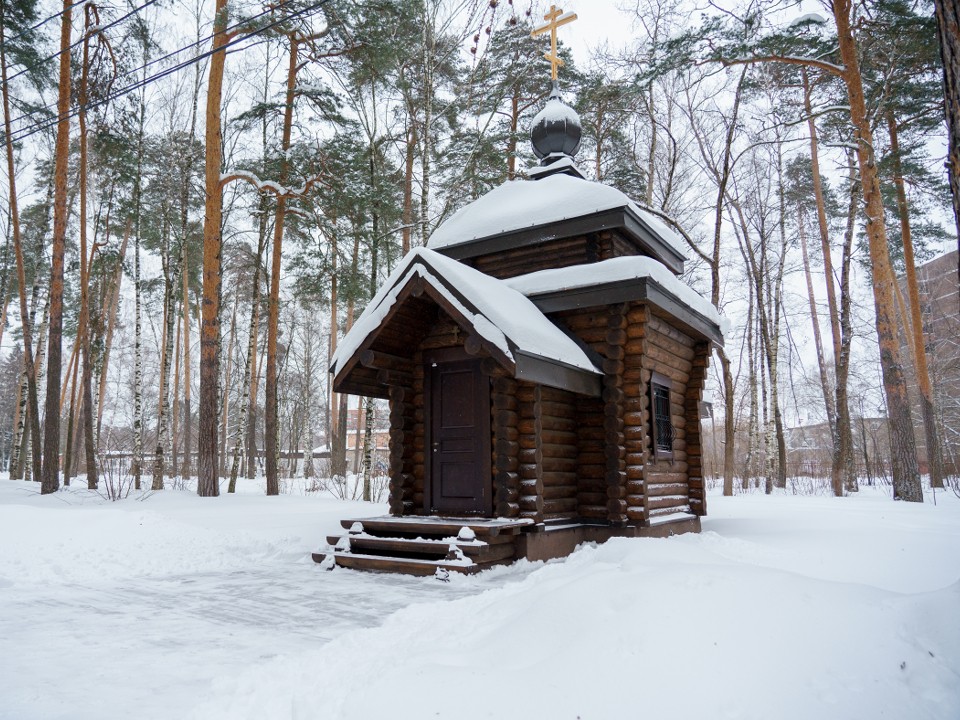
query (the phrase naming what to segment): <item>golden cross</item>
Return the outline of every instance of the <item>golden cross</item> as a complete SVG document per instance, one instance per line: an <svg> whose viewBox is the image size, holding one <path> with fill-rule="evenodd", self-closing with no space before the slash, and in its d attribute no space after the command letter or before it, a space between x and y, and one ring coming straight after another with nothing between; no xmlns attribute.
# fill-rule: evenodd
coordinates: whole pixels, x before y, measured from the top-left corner
<svg viewBox="0 0 960 720"><path fill-rule="evenodd" d="M544 54L544 58L551 63L551 76L552 80L557 80L557 67L564 65L563 60L557 55L557 30L560 26L565 25L577 19L576 13L563 13L562 9L558 9L555 5L551 5L551 9L543 18L549 22L531 31L531 36L534 37L545 32L550 31L551 41L551 51Z"/></svg>

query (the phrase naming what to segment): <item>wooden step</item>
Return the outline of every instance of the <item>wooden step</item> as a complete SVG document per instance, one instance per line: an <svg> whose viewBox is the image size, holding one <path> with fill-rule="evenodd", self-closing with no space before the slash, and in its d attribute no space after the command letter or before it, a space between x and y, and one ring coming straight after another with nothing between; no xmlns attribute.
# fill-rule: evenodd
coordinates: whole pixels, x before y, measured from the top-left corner
<svg viewBox="0 0 960 720"><path fill-rule="evenodd" d="M456 537L462 527L469 527L478 537L489 538L518 535L525 526L532 524L531 520L525 518L517 519L493 518L459 518L424 516L420 517L397 517L386 516L382 517L341 520L341 526L348 531L354 523L360 523L366 533L378 535L390 535L403 536L411 534L425 536Z"/></svg>
<svg viewBox="0 0 960 720"><path fill-rule="evenodd" d="M455 545L468 557L479 563L494 562L514 557L515 551L514 543L500 543L492 545L481 541L472 542L435 540L415 540L391 537L373 537L366 535L346 535L350 542L351 553L368 554L382 556L391 555L404 558L423 556L427 559L445 559L451 545ZM328 536L327 540L333 548L341 540L341 536Z"/></svg>
<svg viewBox="0 0 960 720"><path fill-rule="evenodd" d="M472 574L486 568L484 565L462 565L437 561L388 557L349 553L332 552L334 553L314 553L312 556L315 562L322 563L328 555L332 555L336 564L341 567L378 572L390 572L421 576L433 576L439 568L464 574Z"/></svg>

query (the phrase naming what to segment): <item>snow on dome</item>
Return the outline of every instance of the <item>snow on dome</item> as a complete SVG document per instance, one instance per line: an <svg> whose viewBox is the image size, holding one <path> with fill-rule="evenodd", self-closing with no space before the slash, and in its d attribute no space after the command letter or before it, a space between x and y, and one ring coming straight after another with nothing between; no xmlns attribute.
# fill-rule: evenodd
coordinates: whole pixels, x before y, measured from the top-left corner
<svg viewBox="0 0 960 720"><path fill-rule="evenodd" d="M579 148L582 135L580 118L576 112L561 100L558 84L554 81L550 96L545 105L534 118L531 125L531 141L535 155L545 164L549 164L559 157L573 157Z"/></svg>
<svg viewBox="0 0 960 720"><path fill-rule="evenodd" d="M563 122L578 128L582 128L580 118L577 112L558 98L551 97L545 105L533 119L531 126L535 126L540 122Z"/></svg>
<svg viewBox="0 0 960 720"><path fill-rule="evenodd" d="M614 188L603 184L558 173L535 181L515 180L506 182L462 208L438 227L429 240L427 247L438 250L501 234L535 227L616 208L627 208L640 218L663 242L671 247L681 259L685 257L684 247L680 238L659 219L639 207L625 194Z"/></svg>

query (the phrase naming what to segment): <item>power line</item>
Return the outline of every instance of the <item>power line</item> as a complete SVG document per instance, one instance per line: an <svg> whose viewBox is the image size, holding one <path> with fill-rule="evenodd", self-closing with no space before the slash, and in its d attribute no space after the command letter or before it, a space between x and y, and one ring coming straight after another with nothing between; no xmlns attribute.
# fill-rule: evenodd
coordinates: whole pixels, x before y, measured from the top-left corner
<svg viewBox="0 0 960 720"><path fill-rule="evenodd" d="M190 49L206 43L214 37L213 33L155 59L147 62L140 66L123 72L114 79L120 79L143 71L150 67ZM282 0L278 4L253 16L226 28L224 32L229 33L276 10L281 9L295 0ZM42 107L36 108L11 120L11 125L28 119L32 121L43 122L45 121L36 119L37 114L52 110L57 107L57 103L53 102ZM27 129L23 128L11 131L14 135ZM88 103L88 107L96 106ZM53 58L63 53L57 53ZM155 3L158 0L150 0ZM127 17L133 13L128 13Z"/></svg>
<svg viewBox="0 0 960 720"><path fill-rule="evenodd" d="M24 74L28 73L46 63L75 48L84 41L85 34L74 42L65 50L62 49L55 53L43 59L38 61L32 65L22 69L7 79L8 83ZM103 31L115 26L141 10L146 9L160 0L148 0L144 4L133 9L121 17L105 25L99 26L98 31ZM78 3L82 5L86 3Z"/></svg>
<svg viewBox="0 0 960 720"><path fill-rule="evenodd" d="M46 18L38 22L34 25L9 38L4 38L3 42L13 42L25 38L48 22L49 22L62 16L68 9L72 9L74 6L83 3L73 3L57 13Z"/></svg>
<svg viewBox="0 0 960 720"><path fill-rule="evenodd" d="M228 48L257 36L285 22L315 12L330 0L315 0L317 1L302 9L278 19L263 27L229 41L217 50L210 49L195 57L131 84L99 100L85 105L86 109L95 108L100 106L196 63L220 51L226 52ZM6 142L19 142L37 133L54 126L62 120L74 117L79 113L79 109L68 112L65 116L59 116L20 131L12 133L12 138L6 138Z"/></svg>

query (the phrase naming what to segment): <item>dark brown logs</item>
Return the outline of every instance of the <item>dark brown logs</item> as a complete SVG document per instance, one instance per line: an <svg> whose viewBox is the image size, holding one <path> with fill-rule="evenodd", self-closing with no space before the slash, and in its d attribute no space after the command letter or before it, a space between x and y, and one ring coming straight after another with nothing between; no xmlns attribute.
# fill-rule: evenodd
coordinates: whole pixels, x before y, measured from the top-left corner
<svg viewBox="0 0 960 720"><path fill-rule="evenodd" d="M583 518L588 519L607 519L608 515L608 510L606 505L581 505L578 506L578 515Z"/></svg>
<svg viewBox="0 0 960 720"><path fill-rule="evenodd" d="M536 441L535 452L539 457L543 457L542 444L542 435L543 427L542 418L543 412L542 387L537 384L534 388L534 430ZM545 505L543 477L543 463L536 465L536 490L535 509L537 514L534 519L538 522L542 522ZM553 509L552 512L562 512L562 509ZM520 508L524 510L522 499Z"/></svg>
<svg viewBox="0 0 960 720"><path fill-rule="evenodd" d="M493 378L505 378L510 375L510 371L502 366L495 360L491 357L487 357L482 360L481 365L482 372L486 375Z"/></svg>
<svg viewBox="0 0 960 720"><path fill-rule="evenodd" d="M464 342L464 350L470 355L474 356L479 354L483 349L484 341L480 336L474 333L470 333Z"/></svg>
<svg viewBox="0 0 960 720"><path fill-rule="evenodd" d="M519 504L521 512L533 513L532 518L542 517L545 513L554 514L559 514L574 513L577 509L577 501L576 497L551 500L545 500L539 496L521 496Z"/></svg>
<svg viewBox="0 0 960 720"><path fill-rule="evenodd" d="M695 355L686 397L686 452L688 483L688 494L692 511L699 515L706 515L706 495L702 475L701 423L699 413L699 407L710 357L710 346L706 343L698 343L695 347Z"/></svg>
<svg viewBox="0 0 960 720"><path fill-rule="evenodd" d="M647 487L647 495L651 497L666 495L686 495L687 489L686 476L684 476L684 482L680 483L658 483L650 482Z"/></svg>
<svg viewBox="0 0 960 720"><path fill-rule="evenodd" d="M539 424L541 432L552 431L569 431L572 422L569 419L547 416L540 418ZM534 438L536 432L536 428L534 418L532 417L533 409L532 405L528 408L521 407L521 415L517 427L522 435L529 435ZM524 411L528 410L529 414Z"/></svg>
<svg viewBox="0 0 960 720"><path fill-rule="evenodd" d="M414 371L413 363L409 359L367 349L361 354L360 359L361 364L365 367L380 369L393 370L412 375Z"/></svg>
<svg viewBox="0 0 960 720"><path fill-rule="evenodd" d="M410 401L414 395L412 388L399 386L390 388L390 414L391 424L389 446L390 450L389 461L390 485L389 505L392 515L402 515L412 509L414 498L414 488L415 480L413 472L414 436L413 407Z"/></svg>
<svg viewBox="0 0 960 720"><path fill-rule="evenodd" d="M377 373L377 380L380 384L392 386L412 386L413 374L395 370L381 369Z"/></svg>
<svg viewBox="0 0 960 720"><path fill-rule="evenodd" d="M613 371L604 373L602 396L605 434L604 451L604 477L606 481L606 519L613 524L623 524L627 522L625 495L626 467L624 446L623 377L624 363L607 362L605 368ZM601 353L609 360L618 360L624 356L619 353L627 342L627 306L612 306L607 309L607 346Z"/></svg>
<svg viewBox="0 0 960 720"><path fill-rule="evenodd" d="M666 508L670 508L685 509L689 504L686 494L679 496L669 496L647 497L647 506L651 511Z"/></svg>
<svg viewBox="0 0 960 720"><path fill-rule="evenodd" d="M495 511L499 517L515 517L519 515L520 479L517 469L519 465L518 457L520 434L517 426L519 418L516 397L517 381L507 377L497 377L492 380L491 387L492 425L494 445L494 469Z"/></svg>

